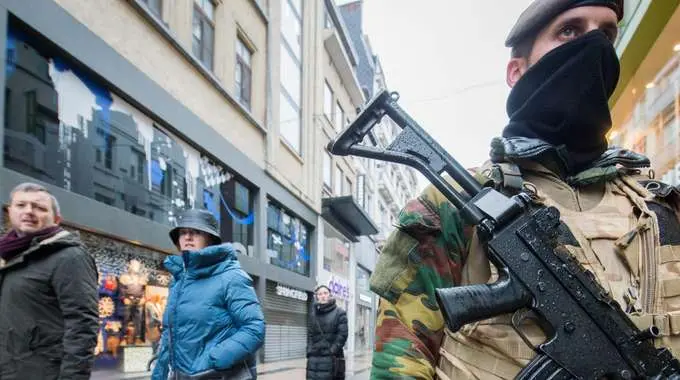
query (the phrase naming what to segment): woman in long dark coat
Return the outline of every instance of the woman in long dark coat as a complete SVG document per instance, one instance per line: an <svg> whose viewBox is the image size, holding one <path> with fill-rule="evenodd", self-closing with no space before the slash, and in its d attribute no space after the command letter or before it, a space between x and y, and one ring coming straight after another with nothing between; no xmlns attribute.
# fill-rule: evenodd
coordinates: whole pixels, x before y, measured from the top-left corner
<svg viewBox="0 0 680 380"><path fill-rule="evenodd" d="M316 301L309 319L307 350L307 379L314 380L333 380L345 378L345 361L343 348L348 336L347 316L345 311L338 307L335 299L331 297L329 288L323 285L314 290Z"/></svg>

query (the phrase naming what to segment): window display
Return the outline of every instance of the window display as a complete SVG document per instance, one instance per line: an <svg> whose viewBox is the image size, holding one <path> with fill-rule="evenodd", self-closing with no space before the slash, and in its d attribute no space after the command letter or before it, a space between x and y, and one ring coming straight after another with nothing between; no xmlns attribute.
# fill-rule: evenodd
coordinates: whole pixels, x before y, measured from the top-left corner
<svg viewBox="0 0 680 380"><path fill-rule="evenodd" d="M153 276L143 263L137 259L130 259L122 269L122 273L118 276L112 271L103 272L99 270L99 309L100 327L95 351L96 357L96 368L110 368L119 366L123 347L140 346L151 347L151 353L155 353L158 348L162 325L162 320L168 293L168 288L160 284L165 283L163 276Z"/></svg>

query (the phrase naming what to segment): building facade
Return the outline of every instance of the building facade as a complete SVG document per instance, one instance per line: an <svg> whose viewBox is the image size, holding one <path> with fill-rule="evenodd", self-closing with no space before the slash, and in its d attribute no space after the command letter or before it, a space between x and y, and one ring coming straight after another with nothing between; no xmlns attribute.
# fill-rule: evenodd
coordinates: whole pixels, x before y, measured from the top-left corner
<svg viewBox="0 0 680 380"><path fill-rule="evenodd" d="M375 267L379 253L386 239L395 227L399 211L403 208L407 200L414 197L417 185L415 170L406 166L355 157L354 162L357 172L355 191L356 201L376 225L378 233L369 237L361 237L356 249L356 266L353 285L356 290L354 315L355 323L353 348L357 355L373 349L378 297L369 289L369 279ZM373 53L369 38L363 31L363 0L346 2L339 7L349 38L354 46L358 60L355 70L355 75L364 97L368 101L379 92L386 89L385 78L378 56ZM379 145L384 148L395 138L400 129L386 116L374 129Z"/></svg>
<svg viewBox="0 0 680 380"><path fill-rule="evenodd" d="M0 39L5 69L1 73L4 133L0 134L0 195L5 203L13 186L28 180L46 185L61 202L65 227L77 231L96 260L100 275L100 330L94 379L107 373L145 371L153 337L144 326L150 306L163 308L170 276L161 265L165 257L176 252L167 235L179 212L187 208L206 208L219 218L222 237L237 247L241 264L252 277L267 319L267 335L258 360L301 358L305 356L307 318L316 284L321 206L319 150L313 121L314 91L308 90L317 72L301 62L315 62L314 36L317 28L314 6L298 0L240 1L131 0L117 1L47 0L25 1L1 0L0 23L6 32ZM118 286L132 276L145 282L145 303L135 304L130 314L123 303L127 296Z"/></svg>
<svg viewBox="0 0 680 380"><path fill-rule="evenodd" d="M650 158L653 172L649 174L675 186L680 185L680 42L678 36L680 32L680 16L679 1L638 1L626 1L626 18L622 23L621 31L616 44L617 52L621 61L621 77L616 91L611 100L613 127L608 137L611 145L621 146L643 154Z"/></svg>
<svg viewBox="0 0 680 380"><path fill-rule="evenodd" d="M320 250L323 254L318 263L318 282L329 287L339 306L347 311L349 334L345 349L348 355L366 352L372 347L372 317L375 313L374 299L365 287L357 287L357 277L367 278L375 265L366 262L375 257L375 249L370 236L378 233L366 200L370 195L374 179L364 166L359 165L355 157L333 156L326 149L327 144L351 122L359 108L368 100L364 95L355 72L362 62L340 9L333 0L317 1L320 6L321 25L318 44L318 79L316 85L318 98L316 123L320 142L319 149L322 156L321 180L322 211L319 218Z"/></svg>
<svg viewBox="0 0 680 380"><path fill-rule="evenodd" d="M7 32L0 40L5 68L0 75L3 131L0 135L0 197L5 203L13 186L28 180L46 185L61 202L65 228L78 232L95 259L100 273L100 329L94 378L105 378L120 372L145 371L155 337L147 327L154 307L163 310L171 277L161 264L166 256L177 253L167 236L182 209L205 208L219 218L222 240L234 243L242 266L251 275L266 318L266 339L257 359L264 362L305 357L308 318L316 285L326 284L348 314L350 336L345 350L352 355L372 350L377 300L367 286L382 241L393 227L398 211L415 190L415 176L409 168L352 157L331 156L324 148L377 90L384 88L384 76L361 28L360 2L337 7L333 0L119 0L0 0L0 24ZM122 285L130 277L145 282L144 302L128 307ZM397 129L386 120L380 128L396 133Z"/></svg>

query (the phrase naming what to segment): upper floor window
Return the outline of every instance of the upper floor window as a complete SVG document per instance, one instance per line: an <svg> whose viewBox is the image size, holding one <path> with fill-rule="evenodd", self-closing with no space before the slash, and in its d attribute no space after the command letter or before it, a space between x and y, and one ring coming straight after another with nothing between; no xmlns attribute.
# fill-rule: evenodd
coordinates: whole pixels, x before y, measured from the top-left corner
<svg viewBox="0 0 680 380"><path fill-rule="evenodd" d="M342 193L342 182L344 177L344 173L340 167L336 167L336 170L334 184L334 192L336 196L340 196Z"/></svg>
<svg viewBox="0 0 680 380"><path fill-rule="evenodd" d="M342 195L350 195L354 196L354 189L351 181L349 177L345 177L342 191Z"/></svg>
<svg viewBox="0 0 680 380"><path fill-rule="evenodd" d="M296 153L301 154L302 136L301 110L302 74L302 5L301 0L280 0L282 13L281 20L281 62L280 66L281 82L280 105L280 135Z"/></svg>
<svg viewBox="0 0 680 380"><path fill-rule="evenodd" d="M215 7L212 0L194 0L193 24L192 39L192 52L208 69L212 70L213 66L214 29L214 13Z"/></svg>
<svg viewBox="0 0 680 380"><path fill-rule="evenodd" d="M158 18L161 19L162 17L162 0L141 0L141 2L145 4L148 9Z"/></svg>
<svg viewBox="0 0 680 380"><path fill-rule="evenodd" d="M236 96L240 103L250 110L251 104L252 69L251 64L252 52L239 36L236 43L236 57L235 74Z"/></svg>
<svg viewBox="0 0 680 380"><path fill-rule="evenodd" d="M333 110L333 93L328 82L324 81L324 113L327 118L329 122L333 120L332 118Z"/></svg>
<svg viewBox="0 0 680 380"><path fill-rule="evenodd" d="M330 189L331 188L332 176L332 160L331 156L328 152L324 150L323 163L323 178L324 186L325 186Z"/></svg>
<svg viewBox="0 0 680 380"><path fill-rule="evenodd" d="M324 13L324 28L329 29L333 28L334 27L333 22L327 10L325 10Z"/></svg>
<svg viewBox="0 0 680 380"><path fill-rule="evenodd" d="M344 118L344 111L339 102L336 103L335 116L335 127L337 131L342 130L343 126Z"/></svg>

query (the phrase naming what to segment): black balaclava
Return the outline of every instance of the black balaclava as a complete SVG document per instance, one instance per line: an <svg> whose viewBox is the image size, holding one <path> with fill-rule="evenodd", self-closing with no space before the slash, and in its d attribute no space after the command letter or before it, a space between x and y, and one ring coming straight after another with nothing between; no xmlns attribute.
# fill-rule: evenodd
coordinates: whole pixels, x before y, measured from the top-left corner
<svg viewBox="0 0 680 380"><path fill-rule="evenodd" d="M619 79L620 68L618 58L612 43L602 31L596 30L553 49L527 70L511 90L506 107L510 120L503 132L503 137L516 137L537 138L565 151L569 163L568 172L576 172L600 156L607 148L606 134L612 125L608 101L615 89Z"/></svg>

